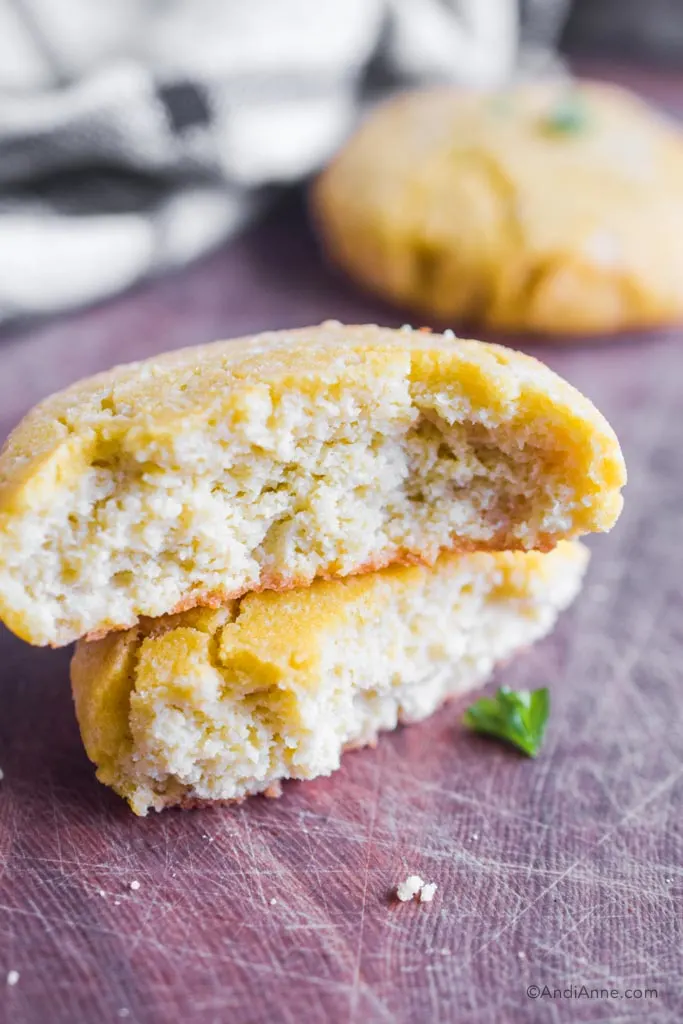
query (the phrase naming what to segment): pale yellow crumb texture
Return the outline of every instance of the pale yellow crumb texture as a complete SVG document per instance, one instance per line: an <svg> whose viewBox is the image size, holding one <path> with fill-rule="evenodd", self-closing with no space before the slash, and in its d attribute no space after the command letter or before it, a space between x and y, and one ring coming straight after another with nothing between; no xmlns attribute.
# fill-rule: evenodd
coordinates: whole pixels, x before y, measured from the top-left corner
<svg viewBox="0 0 683 1024"><path fill-rule="evenodd" d="M442 550L550 549L559 539L610 528L619 514L625 470L617 439L608 424L587 399L534 359L501 347L419 333L329 322L318 327L268 334L181 351L99 375L48 399L29 414L10 437L0 456L0 618L29 643L56 645L134 625L138 619L202 605L217 605L251 590L307 585L314 578L344 576L398 562L432 563Z"/></svg>
<svg viewBox="0 0 683 1024"><path fill-rule="evenodd" d="M558 614L578 593L589 553L577 542L562 542L551 553L482 553L442 556L433 567L398 567L285 592L252 593L222 610L201 609L141 622L139 626L96 642L79 642L72 663L72 682L77 716L85 746L101 780L125 797L138 815L170 805L242 798L250 794L270 791L274 783L288 778L309 779L335 771L346 748L372 742L379 731L425 718L444 702L484 682L495 664L549 632Z"/></svg>
<svg viewBox="0 0 683 1024"><path fill-rule="evenodd" d="M485 323L496 328L570 334L597 333L681 321L683 315L683 143L680 128L633 95L611 85L544 81L524 84L496 96L444 88L404 94L375 109L320 178L313 194L314 217L330 255L367 287L435 319Z"/></svg>

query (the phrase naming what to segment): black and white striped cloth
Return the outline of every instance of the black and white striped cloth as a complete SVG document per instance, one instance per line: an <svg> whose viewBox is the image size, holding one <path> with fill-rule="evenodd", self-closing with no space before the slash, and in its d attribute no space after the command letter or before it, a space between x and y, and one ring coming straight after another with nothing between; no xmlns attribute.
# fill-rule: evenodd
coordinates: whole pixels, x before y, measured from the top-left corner
<svg viewBox="0 0 683 1024"><path fill-rule="evenodd" d="M369 93L410 82L445 79L476 86L495 86L508 78L519 60L520 19L537 58L559 27L566 4L559 0L73 0L0 0L0 322L83 304L119 290L144 277L187 262L235 232L253 212L268 186L296 181L320 166L350 129Z"/></svg>

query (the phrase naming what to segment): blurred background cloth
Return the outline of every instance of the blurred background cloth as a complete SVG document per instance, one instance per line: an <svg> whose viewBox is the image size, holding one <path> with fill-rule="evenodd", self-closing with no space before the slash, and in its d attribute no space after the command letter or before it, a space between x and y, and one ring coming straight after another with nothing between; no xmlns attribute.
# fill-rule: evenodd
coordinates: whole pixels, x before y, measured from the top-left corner
<svg viewBox="0 0 683 1024"><path fill-rule="evenodd" d="M679 0L574 0L564 38L568 48L580 50L584 54L617 56L621 59L673 64L680 66L683 55L683 2Z"/></svg>
<svg viewBox="0 0 683 1024"><path fill-rule="evenodd" d="M561 0L9 0L0 0L0 322L86 303L119 290L147 276L186 263L235 232L257 208L267 187L298 181L319 167L348 133L364 104L393 88L417 82L449 81L479 88L501 85L518 69L534 72L552 67L552 49L569 5Z"/></svg>

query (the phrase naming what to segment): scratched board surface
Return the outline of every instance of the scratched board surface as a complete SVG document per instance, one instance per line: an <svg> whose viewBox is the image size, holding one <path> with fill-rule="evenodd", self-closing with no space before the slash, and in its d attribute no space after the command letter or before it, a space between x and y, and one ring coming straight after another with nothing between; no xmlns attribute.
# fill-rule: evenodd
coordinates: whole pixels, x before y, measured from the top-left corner
<svg viewBox="0 0 683 1024"><path fill-rule="evenodd" d="M430 721L384 737L375 749L349 753L336 776L306 784L289 783L280 801L257 799L240 807L134 818L123 803L97 783L79 743L68 687L68 652L31 649L0 628L0 988L0 1021L15 1024L94 1024L125 1019L138 1022L456 1021L462 1024L533 1022L679 1022L683 1017L683 699L683 330L605 345L564 349L527 345L595 400L619 432L631 474L624 515L614 533L592 542L594 556L584 593L551 637L506 667L496 679L514 687L551 686L553 709L546 746L536 763L462 729L462 704L447 707ZM265 223L187 272L89 311L11 334L0 342L0 435L4 435L33 402L84 374L165 349L259 329L298 325L327 318L396 323L396 314L358 294L321 265L298 206L285 206ZM439 886L433 903L400 905L391 900L394 885L414 871ZM663 102L676 95L682 80L644 78ZM584 990L615 990L615 996L586 998ZM533 997L545 986L563 995Z"/></svg>

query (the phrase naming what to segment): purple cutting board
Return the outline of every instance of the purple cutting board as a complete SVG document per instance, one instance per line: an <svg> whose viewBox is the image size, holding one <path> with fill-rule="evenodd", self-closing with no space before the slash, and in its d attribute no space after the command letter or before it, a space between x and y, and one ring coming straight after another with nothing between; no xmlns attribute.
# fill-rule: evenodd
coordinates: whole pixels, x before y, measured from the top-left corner
<svg viewBox="0 0 683 1024"><path fill-rule="evenodd" d="M597 538L585 592L550 638L519 658L497 676L513 687L551 686L553 709L546 746L536 763L461 729L461 705L449 706L427 723L384 737L376 749L350 753L334 778L286 786L281 801L257 799L240 807L134 818L123 803L97 783L79 743L68 686L68 651L31 650L0 627L0 946L0 1020L20 1024L96 1024L126 1020L147 1024L223 1022L393 1021L504 1024L518 1022L677 1022L683 1019L682 956L683 878L683 330L572 349L527 345L596 401L620 434L631 475L624 515L612 535ZM38 399L84 374L166 349L260 329L301 325L329 318L400 323L403 318L358 293L321 265L298 204L286 204L261 226L193 268L94 309L5 337L0 344L0 437ZM527 987L657 990L657 998L530 998ZM395 883L414 871L439 885L431 905L396 905L389 897ZM636 81L659 99L674 102L683 90L683 77L642 75ZM9 969L21 972L15 987L3 984Z"/></svg>

